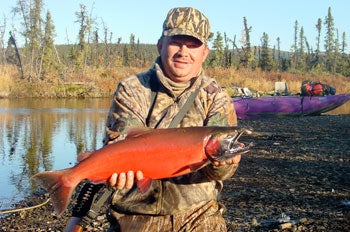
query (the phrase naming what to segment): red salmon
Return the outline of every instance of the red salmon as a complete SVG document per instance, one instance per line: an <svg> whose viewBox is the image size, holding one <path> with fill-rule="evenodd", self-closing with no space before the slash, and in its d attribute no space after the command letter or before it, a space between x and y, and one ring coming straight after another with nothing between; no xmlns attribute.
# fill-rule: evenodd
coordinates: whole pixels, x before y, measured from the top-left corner
<svg viewBox="0 0 350 232"><path fill-rule="evenodd" d="M56 171L48 171L36 174L32 178L47 190L50 194L55 210L59 215L66 209L73 191L80 182L86 179L92 182L99 183L107 182L112 173L119 173L131 170L135 172L139 170L142 171L145 178L137 183L139 188L142 192L146 191L149 186L152 179L157 179L168 178L183 175L199 169L206 165L211 161L223 161L248 151L251 145L243 146L237 140L243 133L250 131L233 127L186 127L184 128L156 129L145 128L139 129L132 129L127 135L125 139L106 146L93 152L86 158L73 167Z"/></svg>

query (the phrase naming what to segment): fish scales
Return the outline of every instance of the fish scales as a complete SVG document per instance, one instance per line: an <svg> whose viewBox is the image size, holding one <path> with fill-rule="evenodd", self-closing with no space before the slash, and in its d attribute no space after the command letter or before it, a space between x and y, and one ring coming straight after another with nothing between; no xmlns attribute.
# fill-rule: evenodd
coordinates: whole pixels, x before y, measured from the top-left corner
<svg viewBox="0 0 350 232"><path fill-rule="evenodd" d="M205 130L192 130L190 134L185 130L179 130L171 129L177 133L171 133L167 130L156 130L156 134L147 132L136 135L129 136L122 142L117 142L95 152L82 162L76 165L72 174L80 179L84 177L93 182L106 182L113 172L126 172L130 170L136 171L141 170L145 176L154 179L158 179L168 177L178 176L189 172L189 170L184 170L184 165L191 166L191 164L197 164L201 162L206 162L206 155L203 149L206 135ZM179 172L180 168L183 171ZM197 135L200 131L201 134Z"/></svg>

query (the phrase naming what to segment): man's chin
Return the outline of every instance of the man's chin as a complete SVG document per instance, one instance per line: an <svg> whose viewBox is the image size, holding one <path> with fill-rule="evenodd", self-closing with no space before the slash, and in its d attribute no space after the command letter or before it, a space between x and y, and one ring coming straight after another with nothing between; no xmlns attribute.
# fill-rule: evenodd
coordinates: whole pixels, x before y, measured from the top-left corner
<svg viewBox="0 0 350 232"><path fill-rule="evenodd" d="M179 74L177 73L178 74L173 74L172 77L170 77L171 80L175 82L182 83L180 82L185 82L189 81L192 77L184 75Z"/></svg>

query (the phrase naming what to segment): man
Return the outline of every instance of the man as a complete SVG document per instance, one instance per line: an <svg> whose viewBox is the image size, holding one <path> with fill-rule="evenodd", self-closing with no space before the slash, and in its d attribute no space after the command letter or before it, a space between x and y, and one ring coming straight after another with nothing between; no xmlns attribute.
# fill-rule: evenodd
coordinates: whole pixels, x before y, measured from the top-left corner
<svg viewBox="0 0 350 232"><path fill-rule="evenodd" d="M213 79L205 76L202 65L209 53L209 49L207 43L211 33L208 19L195 8L175 8L170 10L164 22L162 35L157 44L158 51L160 55L156 60L154 66L146 72L131 76L120 82L114 95L107 121L107 130L104 142L108 144L125 138L127 127L149 127L156 128L202 126L235 126L237 122L235 111L229 97L217 84ZM134 182L143 178L142 170L135 173L131 171L124 173L114 173L109 180L109 186L115 186L117 190L113 195L111 200L110 215L112 225L109 231L226 231L226 226L222 214L224 207L218 204L217 198L223 186L222 181L233 176L241 157L237 156L231 160L211 164L195 172L178 177L152 181L151 187L144 193L139 192ZM174 118L179 118L178 115L183 115L174 124Z"/></svg>

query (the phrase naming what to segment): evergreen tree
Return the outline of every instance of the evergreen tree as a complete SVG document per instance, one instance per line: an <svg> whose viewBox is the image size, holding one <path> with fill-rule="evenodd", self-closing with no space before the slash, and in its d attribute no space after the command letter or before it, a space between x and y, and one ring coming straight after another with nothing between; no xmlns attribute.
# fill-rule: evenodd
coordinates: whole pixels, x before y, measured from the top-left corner
<svg viewBox="0 0 350 232"><path fill-rule="evenodd" d="M215 67L216 66L223 66L223 55L224 51L223 38L220 32L217 32L216 35L216 37L213 42L213 55L210 61L210 65Z"/></svg>
<svg viewBox="0 0 350 232"><path fill-rule="evenodd" d="M326 57L325 58L327 71L334 73L335 69L335 57L334 59L336 47L335 46L335 32L334 19L331 13L331 7L329 7L327 16L325 18L325 22L324 22L326 30L325 39L325 46L324 44Z"/></svg>
<svg viewBox="0 0 350 232"><path fill-rule="evenodd" d="M291 58L292 68L295 70L297 66L298 60L298 37L299 25L297 20L296 19L294 26L294 44L292 46L292 51Z"/></svg>
<svg viewBox="0 0 350 232"><path fill-rule="evenodd" d="M224 35L224 62L223 60L224 64L223 63L224 67L231 67L232 61L232 54L229 49L229 44L230 40L227 36L225 32Z"/></svg>
<svg viewBox="0 0 350 232"><path fill-rule="evenodd" d="M303 25L300 29L299 38L299 48L297 54L297 69L302 71L306 71L306 67L305 52L305 37Z"/></svg>
<svg viewBox="0 0 350 232"><path fill-rule="evenodd" d="M106 26L104 22L102 22L103 26L103 35L104 33L103 41L103 52L104 66L106 67L110 67L111 64L114 64L114 61L116 57L112 54L113 52L111 44L112 44L112 40L113 36L112 32L109 32L109 30L107 26Z"/></svg>
<svg viewBox="0 0 350 232"><path fill-rule="evenodd" d="M322 63L321 65L320 48L321 39L322 25L322 20L323 19L319 18L315 27L316 27L317 31L316 44L316 48L315 53L312 57L309 66L310 70L317 68L321 68Z"/></svg>
<svg viewBox="0 0 350 232"><path fill-rule="evenodd" d="M319 18L316 25L317 32L316 43L316 56L319 56L320 50L321 35L322 25L322 20L323 19Z"/></svg>
<svg viewBox="0 0 350 232"><path fill-rule="evenodd" d="M333 73L334 75L337 71L338 61L340 59L339 57L340 55L339 50L340 46L339 39L338 29L336 29L336 33L334 45L334 54L332 63L333 69Z"/></svg>
<svg viewBox="0 0 350 232"><path fill-rule="evenodd" d="M101 55L100 55L102 52L99 41L99 32L97 28L93 30L92 37L92 44L90 45L91 49L89 63L97 67L98 68L102 66L104 61L104 57Z"/></svg>
<svg viewBox="0 0 350 232"><path fill-rule="evenodd" d="M341 58L339 62L338 68L338 72L346 76L350 76L350 55L348 54L346 54L347 44L346 38L346 34L344 31L342 34L342 39L341 48L340 52L341 52L340 56Z"/></svg>
<svg viewBox="0 0 350 232"><path fill-rule="evenodd" d="M40 51L41 43L43 35L42 26L43 20L41 16L43 5L43 1L41 0L25 1L27 0L18 0L17 5L14 9L14 12L22 14L24 29L23 34L25 39L25 43L23 51L24 53L24 57L28 57L24 62L28 64L29 70L28 79L31 81L39 76L40 66L40 58L41 56Z"/></svg>
<svg viewBox="0 0 350 232"><path fill-rule="evenodd" d="M42 46L42 54L41 58L42 66L41 70L43 75L52 71L57 68L58 68L58 64L59 60L57 59L55 47L54 43L55 29L52 19L50 11L47 11L46 17L45 24L44 36Z"/></svg>
<svg viewBox="0 0 350 232"><path fill-rule="evenodd" d="M277 40L277 62L278 70L284 71L283 72L288 70L289 67L288 62L290 60L284 57L282 57L281 50L281 42L280 37L277 37L276 42Z"/></svg>
<svg viewBox="0 0 350 232"><path fill-rule="evenodd" d="M85 68L86 62L86 57L88 49L88 45L86 41L87 40L86 38L88 34L91 27L90 22L90 18L89 20L87 9L86 11L86 6L82 4L80 4L80 11L75 13L75 14L77 18L76 22L80 24L80 27L78 37L78 44L77 48L73 51L75 66L78 69Z"/></svg>
<svg viewBox="0 0 350 232"><path fill-rule="evenodd" d="M130 35L129 42L129 53L130 51L129 64L127 65L131 66L135 66L137 62L136 61L136 53L137 53L136 49L135 36L132 32Z"/></svg>
<svg viewBox="0 0 350 232"><path fill-rule="evenodd" d="M280 46L281 44L280 37L277 37L276 42L277 40L277 57L278 69L281 70L282 59L281 54Z"/></svg>
<svg viewBox="0 0 350 232"><path fill-rule="evenodd" d="M269 46L269 39L268 34L264 32L262 37L261 38L261 53L259 61L259 66L262 70L267 71L271 71L273 67L272 57L271 56Z"/></svg>
<svg viewBox="0 0 350 232"><path fill-rule="evenodd" d="M129 44L125 44L123 50L123 62L122 60L123 66L131 66L131 48Z"/></svg>
<svg viewBox="0 0 350 232"><path fill-rule="evenodd" d="M346 54L347 43L346 38L346 34L344 31L342 34L342 39L341 52L342 54Z"/></svg>
<svg viewBox="0 0 350 232"><path fill-rule="evenodd" d="M254 59L255 59L252 52L250 38L250 33L252 30L252 26L248 27L247 21L246 17L243 17L244 28L244 32L242 40L243 48L242 46L243 53L240 57L240 63L241 63L243 67L253 67Z"/></svg>

